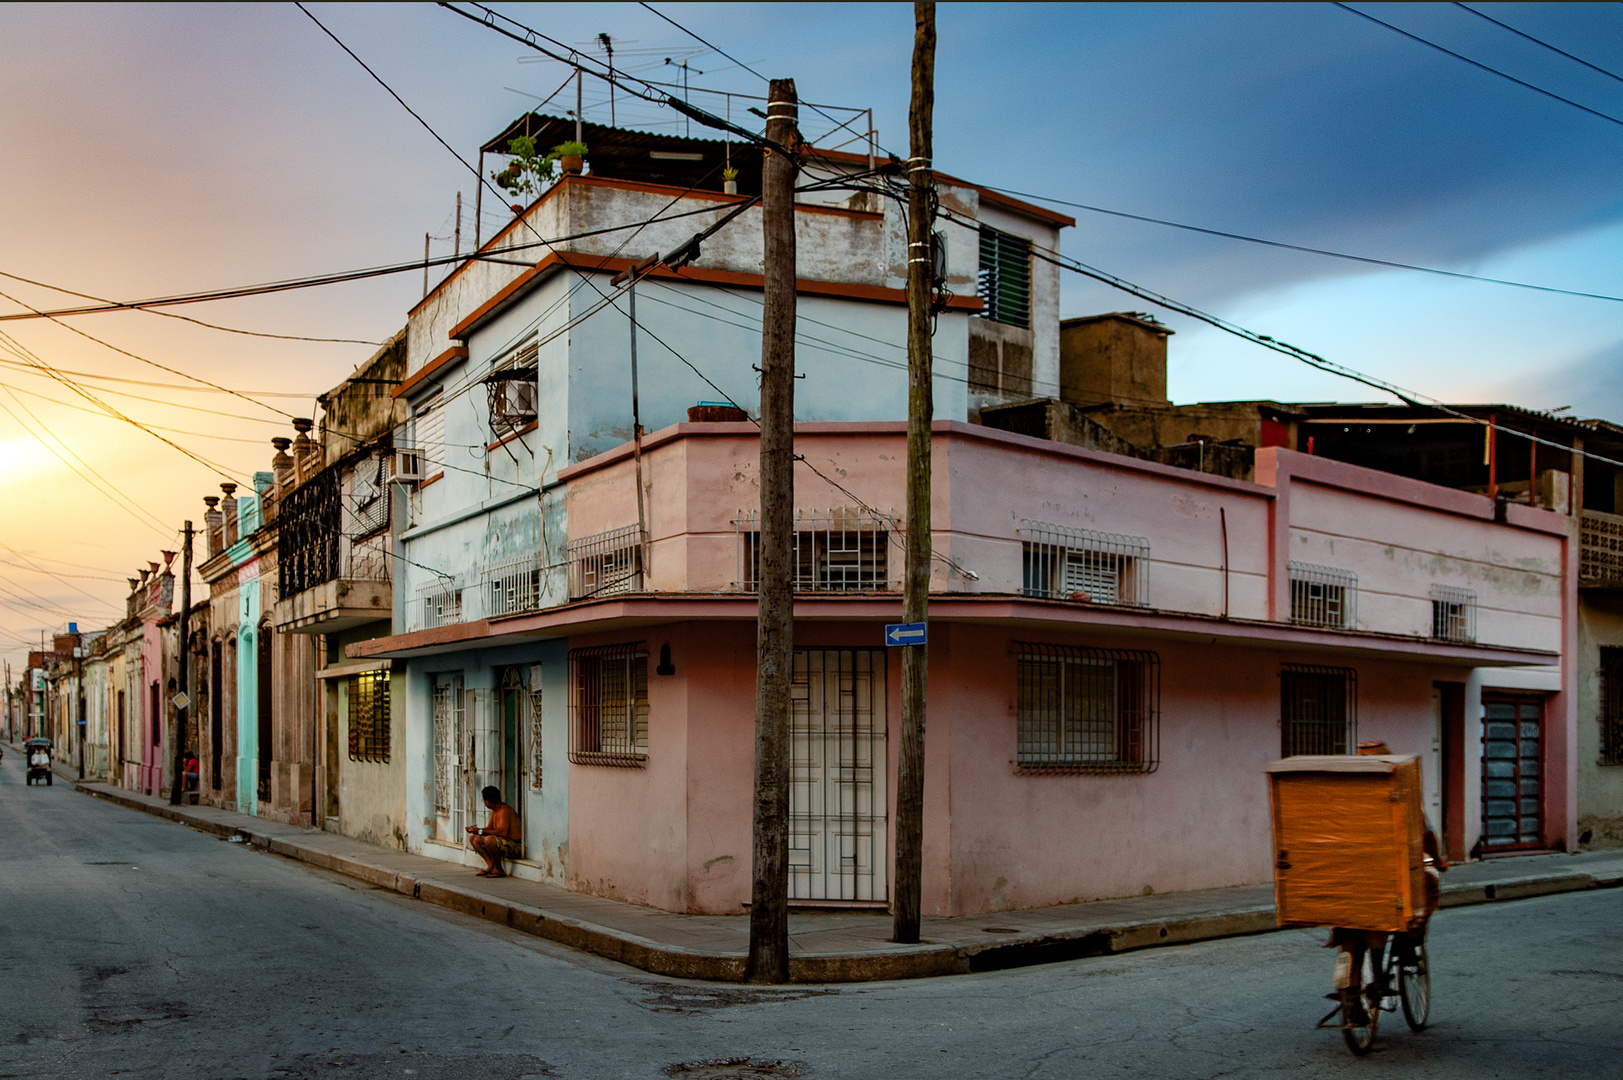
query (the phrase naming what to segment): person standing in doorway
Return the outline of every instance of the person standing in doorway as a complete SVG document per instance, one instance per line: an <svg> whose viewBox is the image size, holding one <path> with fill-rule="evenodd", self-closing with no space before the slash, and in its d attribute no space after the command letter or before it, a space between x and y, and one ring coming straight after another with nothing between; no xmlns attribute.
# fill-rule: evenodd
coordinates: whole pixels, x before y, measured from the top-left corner
<svg viewBox="0 0 1623 1080"><path fill-rule="evenodd" d="M482 828L467 825L466 830L471 836L471 845L483 858L488 866L476 875L495 878L507 876L501 863L504 859L516 860L522 857L521 833L517 815L513 808L503 802L501 791L496 786L488 786L482 789L481 795L489 811L487 826Z"/></svg>

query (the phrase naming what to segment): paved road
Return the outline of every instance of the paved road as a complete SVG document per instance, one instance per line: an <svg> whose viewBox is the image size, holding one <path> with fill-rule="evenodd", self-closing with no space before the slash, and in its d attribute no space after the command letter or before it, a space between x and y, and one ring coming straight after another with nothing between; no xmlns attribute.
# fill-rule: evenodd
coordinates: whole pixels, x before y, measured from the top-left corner
<svg viewBox="0 0 1623 1080"><path fill-rule="evenodd" d="M15 753L0 766L0 1077L375 1078L518 1080L523 1077L660 1080L670 1067L729 1058L785 1063L808 1080L1024 1077L1620 1077L1623 1073L1623 889L1445 911L1433 925L1434 1028L1417 1037L1389 1016L1379 1053L1353 1060L1334 1033L1313 1031L1332 966L1318 933L1289 932L982 975L894 983L774 990L666 981L80 795L69 786L25 788Z"/></svg>

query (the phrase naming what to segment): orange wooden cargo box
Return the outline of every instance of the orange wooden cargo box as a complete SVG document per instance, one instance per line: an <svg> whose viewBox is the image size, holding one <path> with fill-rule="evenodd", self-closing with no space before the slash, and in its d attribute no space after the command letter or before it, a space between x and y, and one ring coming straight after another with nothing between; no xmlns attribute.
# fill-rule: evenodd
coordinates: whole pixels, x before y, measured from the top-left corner
<svg viewBox="0 0 1623 1080"><path fill-rule="evenodd" d="M1295 756L1268 765L1272 811L1278 923L1282 927L1333 926L1382 931L1404 930L1424 915L1426 900L1422 840L1422 785L1419 759L1412 756L1385 755L1377 756Z"/></svg>

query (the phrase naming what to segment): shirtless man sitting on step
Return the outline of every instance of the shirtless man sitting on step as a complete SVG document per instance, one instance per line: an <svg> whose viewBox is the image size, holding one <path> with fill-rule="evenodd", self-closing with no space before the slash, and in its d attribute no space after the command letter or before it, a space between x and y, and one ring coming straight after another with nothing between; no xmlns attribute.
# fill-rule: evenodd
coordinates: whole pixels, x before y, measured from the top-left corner
<svg viewBox="0 0 1623 1080"><path fill-rule="evenodd" d="M516 814L512 807L503 802L501 791L494 786L486 786L480 794L490 812L486 828L467 826L466 830L471 836L470 844L484 859L487 866L476 875L497 878L507 876L502 866L502 859L516 860L522 857L520 825Z"/></svg>

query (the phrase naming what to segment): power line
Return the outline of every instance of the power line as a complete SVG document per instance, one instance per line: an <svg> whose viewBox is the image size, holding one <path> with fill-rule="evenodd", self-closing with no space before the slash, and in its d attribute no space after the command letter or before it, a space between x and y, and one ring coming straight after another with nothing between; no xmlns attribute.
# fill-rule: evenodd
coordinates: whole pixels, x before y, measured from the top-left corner
<svg viewBox="0 0 1623 1080"><path fill-rule="evenodd" d="M1032 193L981 185L999 193L1080 209L1094 213L1160 225L1197 233L1361 263L1550 293L1617 302L1623 302L1623 297L1554 287L1477 275L1359 255L1268 239L1100 207Z"/></svg>
<svg viewBox="0 0 1623 1080"><path fill-rule="evenodd" d="M22 388L0 382L0 387L11 393L20 393L66 408L103 418L118 419L98 410L75 404ZM263 445L267 440L212 434L154 424L147 424L152 430L192 436L201 438ZM241 417L247 420L258 420L258 418ZM258 421L270 423L275 421Z"/></svg>
<svg viewBox="0 0 1623 1080"><path fill-rule="evenodd" d="M158 517L147 511L121 492L109 481L52 434L53 438L78 461L109 486L103 488L91 480L72 463L29 427L5 403L0 403L0 410L4 410L17 424L83 480L140 521L167 538L169 531ZM18 406L34 420L47 434L51 434L48 428L14 397Z"/></svg>
<svg viewBox="0 0 1623 1080"><path fill-rule="evenodd" d="M177 314L150 309L142 309L150 313L216 330L235 334L284 340L324 343L349 343L376 346L384 343L357 339L346 339L278 334L248 330L224 326ZM90 294L0 271L0 275L14 280L104 304L115 304L115 302Z"/></svg>
<svg viewBox="0 0 1623 1080"><path fill-rule="evenodd" d="M145 380L139 380L96 373L81 372L63 368L56 368L63 374L98 381L104 381L166 389L182 390L190 392L210 392L214 393L227 392L211 387L202 387ZM307 394L280 392L252 391L242 392L258 396L306 400L316 398L318 394ZM0 360L0 362L14 366L25 366L12 361Z"/></svg>
<svg viewBox="0 0 1623 1080"><path fill-rule="evenodd" d="M1622 83L1623 77L1611 71L1594 64L1543 40L1509 25L1467 4L1456 2L1456 6L1525 39L1563 56L1583 66Z"/></svg>
<svg viewBox="0 0 1623 1080"><path fill-rule="evenodd" d="M1409 39L1451 56L1481 70L1488 72L1544 96L1566 104L1601 119L1623 126L1622 119L1589 107L1485 64L1426 39L1337 0L1332 0L1335 6L1382 26Z"/></svg>
<svg viewBox="0 0 1623 1080"><path fill-rule="evenodd" d="M53 316L43 315L51 321L75 334L115 352L148 365L242 399L265 409L287 416L292 415L241 393L189 374L183 371L138 355L93 336ZM0 297L39 314L43 313L7 294L0 292Z"/></svg>

